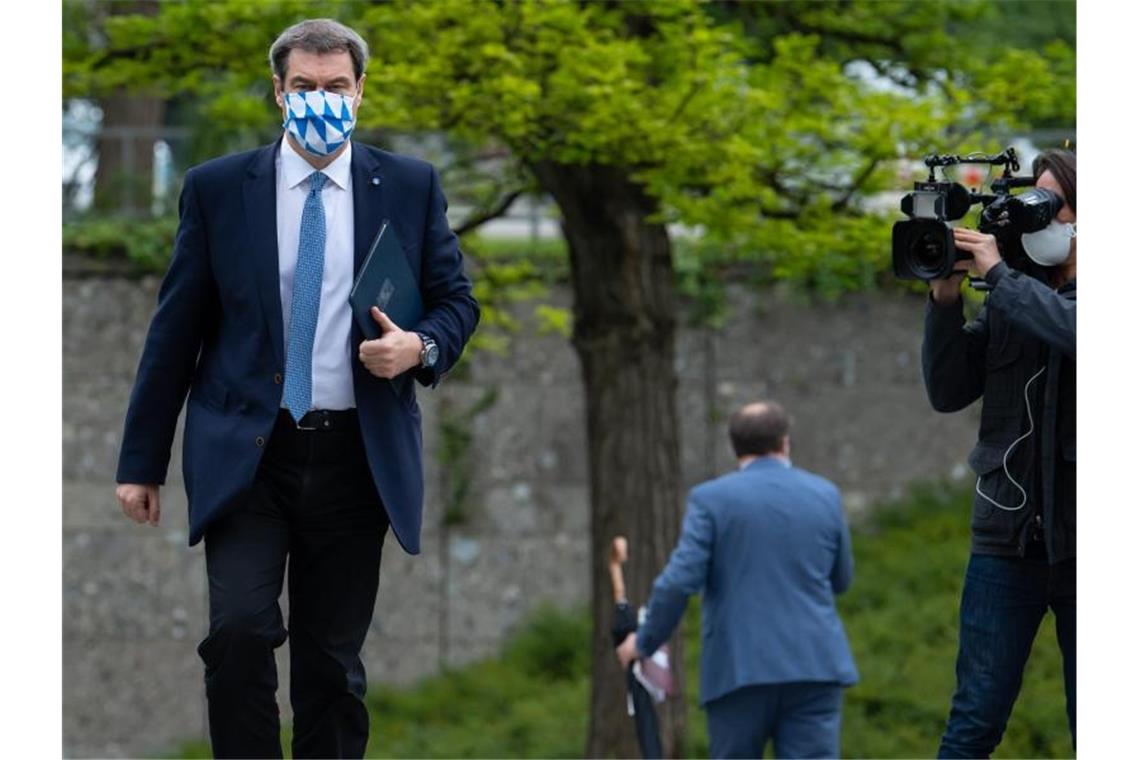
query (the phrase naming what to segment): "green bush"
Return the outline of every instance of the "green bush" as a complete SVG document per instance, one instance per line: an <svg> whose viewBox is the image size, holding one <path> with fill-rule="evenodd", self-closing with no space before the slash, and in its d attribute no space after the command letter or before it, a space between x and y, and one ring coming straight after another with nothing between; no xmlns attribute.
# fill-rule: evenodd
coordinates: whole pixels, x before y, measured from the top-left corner
<svg viewBox="0 0 1140 760"><path fill-rule="evenodd" d="M935 755L954 685L958 602L969 549L969 491L956 487L928 486L916 489L906 501L881 507L873 519L853 533L857 572L851 591L840 600L840 608L863 679L846 694L843 718L842 753L845 757L927 757ZM513 637L500 656L431 677L408 689L373 685L367 698L372 717L369 757L581 757L586 732L589 688L590 624L587 614L542 607ZM1006 735L994 757L1072 757L1065 710L1061 665L1050 614L1042 625ZM685 757L708 757L706 718L698 706L699 602L693 598L685 618L686 698L690 707ZM206 757L204 745L185 746L181 757Z"/></svg>
<svg viewBox="0 0 1140 760"><path fill-rule="evenodd" d="M508 644L501 656L431 678L410 690L374 686L367 699L373 717L368 757L581 757L586 729L589 679L590 625L585 614L563 612L542 606Z"/></svg>
<svg viewBox="0 0 1140 760"><path fill-rule="evenodd" d="M62 229L62 242L64 251L71 254L103 260L115 260L129 264L132 268L146 272L164 272L171 256L178 221L175 217L137 218L93 215L65 223Z"/></svg>
<svg viewBox="0 0 1140 760"><path fill-rule="evenodd" d="M161 273L165 271L172 254L178 219L174 215L135 218L110 214L91 213L66 222L63 226L62 242L64 251L70 254L102 260L117 260L129 263L146 271ZM512 280L520 278L511 267L525 266L522 279L553 281L562 280L567 276L566 245L562 238L536 240L505 238L487 238L473 234L464 238L464 248L468 255L491 269L491 276L505 277Z"/></svg>
<svg viewBox="0 0 1140 760"><path fill-rule="evenodd" d="M935 755L955 683L958 606L969 549L970 492L938 486L926 486L915 490L905 502L884 507L871 524L853 536L856 561L855 581L850 593L841 598L839 606L862 678L846 695L843 722L843 755L854 757L922 757ZM1026 671L1021 694L996 757L1073 757L1065 709L1061 663L1053 627L1051 613L1043 621Z"/></svg>

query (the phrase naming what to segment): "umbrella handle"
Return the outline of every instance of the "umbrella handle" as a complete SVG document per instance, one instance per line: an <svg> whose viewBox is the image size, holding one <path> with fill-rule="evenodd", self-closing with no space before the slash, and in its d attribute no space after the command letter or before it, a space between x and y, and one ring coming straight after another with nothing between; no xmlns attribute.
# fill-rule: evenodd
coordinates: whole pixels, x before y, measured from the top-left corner
<svg viewBox="0 0 1140 760"><path fill-rule="evenodd" d="M622 570L622 566L627 559L627 542L624 536L618 536L613 539L611 546L609 569L615 602L621 603L626 601L625 585Z"/></svg>

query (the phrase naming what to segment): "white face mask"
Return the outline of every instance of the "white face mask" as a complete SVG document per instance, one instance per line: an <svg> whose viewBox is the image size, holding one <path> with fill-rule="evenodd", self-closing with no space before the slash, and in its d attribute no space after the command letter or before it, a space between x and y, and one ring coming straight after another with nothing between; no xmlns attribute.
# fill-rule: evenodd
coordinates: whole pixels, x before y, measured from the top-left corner
<svg viewBox="0 0 1140 760"><path fill-rule="evenodd" d="M1075 225L1070 223L1061 223L1054 219L1048 226L1036 232L1023 234L1021 238L1022 245L1030 259L1042 266L1056 266L1064 262L1069 257L1071 241L1076 235Z"/></svg>

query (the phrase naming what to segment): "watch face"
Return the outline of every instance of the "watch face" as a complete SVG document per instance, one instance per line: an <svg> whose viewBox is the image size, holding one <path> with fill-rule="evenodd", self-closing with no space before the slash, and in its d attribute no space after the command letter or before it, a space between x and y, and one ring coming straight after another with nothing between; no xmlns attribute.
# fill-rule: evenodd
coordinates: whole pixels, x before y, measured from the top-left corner
<svg viewBox="0 0 1140 760"><path fill-rule="evenodd" d="M433 343L426 348L424 358L424 363L427 367L431 367L435 365L438 359L439 354L439 350L436 344Z"/></svg>

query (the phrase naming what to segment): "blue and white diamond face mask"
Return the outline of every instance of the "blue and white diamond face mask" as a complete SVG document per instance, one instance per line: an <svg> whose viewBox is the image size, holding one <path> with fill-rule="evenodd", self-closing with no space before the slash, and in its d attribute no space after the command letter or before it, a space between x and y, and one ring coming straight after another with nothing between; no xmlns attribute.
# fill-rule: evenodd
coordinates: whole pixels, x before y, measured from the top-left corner
<svg viewBox="0 0 1140 760"><path fill-rule="evenodd" d="M315 155L326 156L336 152L350 137L355 125L355 120L351 107L354 97L321 90L303 92L283 93L286 115L283 125L307 151Z"/></svg>

